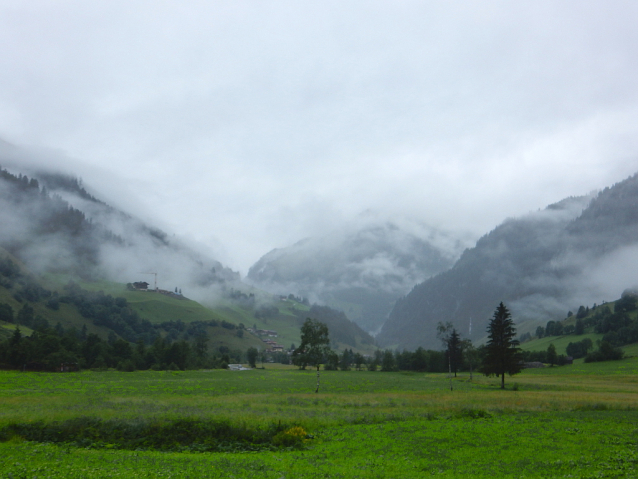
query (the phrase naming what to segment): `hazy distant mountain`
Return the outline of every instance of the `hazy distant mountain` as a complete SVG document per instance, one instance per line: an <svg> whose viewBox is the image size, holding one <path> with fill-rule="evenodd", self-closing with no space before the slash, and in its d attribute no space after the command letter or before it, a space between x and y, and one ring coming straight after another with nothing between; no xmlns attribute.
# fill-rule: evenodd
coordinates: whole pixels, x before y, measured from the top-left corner
<svg viewBox="0 0 638 479"><path fill-rule="evenodd" d="M0 305L5 313L0 319L5 327L15 321L24 327L58 323L64 328L84 326L104 339L120 338L132 342L142 340L149 344L161 335L170 341L185 339L192 342L204 333L209 336L209 356L231 354L239 362L239 351L252 347L266 349L262 334L244 329L243 324L255 330L275 331L280 347L299 343L299 329L309 314L329 325L331 345L371 354L375 340L342 313L322 306L305 304L289 299L285 301L242 283L238 274L214 259L201 246L185 243L142 220L104 202L77 178L56 168L55 156L48 158L48 152L33 152L10 145L0 139L0 164L8 168L0 168ZM147 282L152 290L156 281L162 294L148 294L126 288L125 283ZM35 314L19 318L16 312L29 309ZM84 288L106 289L117 298ZM126 199L119 197L119 203L127 207ZM0 343L5 330L0 326ZM185 297L205 304L209 309Z"/></svg>
<svg viewBox="0 0 638 479"><path fill-rule="evenodd" d="M386 319L395 300L406 293L414 284L449 268L462 250L463 244L440 232L414 223L382 221L371 215L365 215L349 226L321 237L305 239L287 248L276 249L265 255L249 269L247 279L262 289L281 294L294 293L345 311L348 317L370 332L377 331Z"/></svg>
<svg viewBox="0 0 638 479"><path fill-rule="evenodd" d="M593 196L566 199L545 209L518 219L509 219L479 240L474 248L465 251L454 267L417 285L409 294L397 302L377 339L381 345L410 348L438 346L435 327L439 321L451 321L467 338L472 320L472 339L484 338L487 323L498 303L504 301L517 321L532 319L545 321L564 318L568 310L576 310L580 304L590 304L618 297L624 289L638 284L638 276L635 272L638 265L638 174Z"/></svg>
<svg viewBox="0 0 638 479"><path fill-rule="evenodd" d="M77 179L64 174L45 172L33 172L31 177L4 169L0 173L0 246L25 262L31 270L38 272L72 273L84 278L107 279L124 283L144 280L153 285L155 277L145 273L157 273L158 287L165 289L181 288L191 297L212 296L211 287L221 286L224 282L239 280L239 275L216 261L137 219L106 204L88 193Z"/></svg>

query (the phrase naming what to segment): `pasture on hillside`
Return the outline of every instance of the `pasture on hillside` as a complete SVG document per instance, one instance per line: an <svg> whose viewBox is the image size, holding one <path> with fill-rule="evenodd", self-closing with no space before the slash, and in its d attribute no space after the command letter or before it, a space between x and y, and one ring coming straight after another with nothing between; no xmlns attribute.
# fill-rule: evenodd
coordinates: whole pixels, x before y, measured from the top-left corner
<svg viewBox="0 0 638 479"><path fill-rule="evenodd" d="M0 372L0 477L90 478L94 477L333 478L496 477L636 477L638 473L638 357L618 361L529 370L506 380L507 390L501 391L498 379L463 373L451 381L445 374L321 371L321 392L314 394L315 372L284 368L244 371L124 372L38 373Z"/></svg>

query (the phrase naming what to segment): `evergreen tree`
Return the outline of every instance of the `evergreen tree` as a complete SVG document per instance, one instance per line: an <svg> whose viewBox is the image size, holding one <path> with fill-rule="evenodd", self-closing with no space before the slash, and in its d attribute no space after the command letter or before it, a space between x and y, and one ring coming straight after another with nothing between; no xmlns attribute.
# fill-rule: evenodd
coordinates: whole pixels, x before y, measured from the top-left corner
<svg viewBox="0 0 638 479"><path fill-rule="evenodd" d="M205 359L207 352L208 348L207 343L209 340L208 334L204 331L203 331L195 337L195 343L194 350L196 357L200 360Z"/></svg>
<svg viewBox="0 0 638 479"><path fill-rule="evenodd" d="M386 349L383 354L381 370L386 372L391 371L396 371L397 369L396 363L394 355L390 349Z"/></svg>
<svg viewBox="0 0 638 479"><path fill-rule="evenodd" d="M14 317L13 308L8 304L4 303L0 303L0 321L4 321L6 322L13 323L14 319Z"/></svg>
<svg viewBox="0 0 638 479"><path fill-rule="evenodd" d="M581 335L585 333L585 326L584 321L580 318L578 319L577 320L575 326L575 334L577 335Z"/></svg>
<svg viewBox="0 0 638 479"><path fill-rule="evenodd" d="M556 348L553 343L550 343L550 344L547 349L547 362L549 362L552 367L558 362L558 357L557 353Z"/></svg>
<svg viewBox="0 0 638 479"><path fill-rule="evenodd" d="M588 313L588 309L585 308L585 306L581 305L578 310L576 314L577 319L581 319L585 317Z"/></svg>
<svg viewBox="0 0 638 479"><path fill-rule="evenodd" d="M350 366L354 361L354 354L352 350L344 349L343 353L342 354L339 359L339 369L343 371L345 371L350 370Z"/></svg>
<svg viewBox="0 0 638 479"><path fill-rule="evenodd" d="M414 353L413 357L413 361L412 368L416 371L423 372L427 371L427 355L425 350L420 346Z"/></svg>
<svg viewBox="0 0 638 479"><path fill-rule="evenodd" d="M520 351L518 347L519 343L515 338L516 332L510 312L501 301L492 318L488 327L488 342L485 348L485 356L483 361L482 372L487 376L501 376L501 389L504 389L505 379L505 373L512 375L521 371L522 367L522 359Z"/></svg>
<svg viewBox="0 0 638 479"><path fill-rule="evenodd" d="M146 363L146 359L147 351L146 346L143 340L139 339L136 344L134 354L133 356L136 369L146 369L151 365Z"/></svg>
<svg viewBox="0 0 638 479"><path fill-rule="evenodd" d="M7 353L7 358L10 364L15 367L22 367L27 357L25 345L25 341L22 336L22 335L18 325L14 331L14 332L9 341L9 347Z"/></svg>
<svg viewBox="0 0 638 479"><path fill-rule="evenodd" d="M443 323L439 322L437 326L437 335L445 348L447 358L448 366L450 373L454 373L455 378L457 376L457 372L462 363L462 348L463 344L458 332L450 322Z"/></svg>
<svg viewBox="0 0 638 479"><path fill-rule="evenodd" d="M363 355L361 353L357 352L354 356L354 363L357 371L360 371L363 364L365 364L365 359Z"/></svg>
<svg viewBox="0 0 638 479"><path fill-rule="evenodd" d="M339 356L336 352L332 351L329 351L326 356L325 359L324 369L334 371L338 370L339 364Z"/></svg>
<svg viewBox="0 0 638 479"><path fill-rule="evenodd" d="M31 327L33 323L34 317L34 309L29 304L25 303L22 308L18 311L17 318L17 323L27 327Z"/></svg>

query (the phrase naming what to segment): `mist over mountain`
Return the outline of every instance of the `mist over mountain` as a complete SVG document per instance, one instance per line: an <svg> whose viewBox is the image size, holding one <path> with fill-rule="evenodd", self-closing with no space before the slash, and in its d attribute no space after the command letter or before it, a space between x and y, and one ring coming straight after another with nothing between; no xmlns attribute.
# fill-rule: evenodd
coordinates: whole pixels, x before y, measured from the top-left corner
<svg viewBox="0 0 638 479"><path fill-rule="evenodd" d="M86 279L104 279L124 283L144 280L154 285L154 277L147 273L157 273L158 287L169 290L179 288L191 298L210 301L225 283L239 281L238 274L195 248L138 219L111 206L91 195L77 178L59 172L30 170L31 177L2 168L0 175L0 246L22 260L35 272L71 273Z"/></svg>
<svg viewBox="0 0 638 479"><path fill-rule="evenodd" d="M598 303L618 297L624 289L638 284L635 272L638 265L638 174L593 195L569 198L537 212L515 219L509 219L479 240L473 248L466 250L452 268L417 285L405 297L398 300L377 339L381 345L410 348L438 346L435 325L440 321L451 321L466 338L478 339L484 337L488 321L499 302L503 300L511 310L516 321L562 319L569 310L576 310L580 304Z"/></svg>
<svg viewBox="0 0 638 479"><path fill-rule="evenodd" d="M107 282L120 283L124 293L126 283L147 282L151 290L156 285L163 294L143 295L149 297L134 305L137 316L126 316L130 321L122 320L120 313L95 315L86 306L80 316L90 320L89 326L104 336L114 334L127 341L152 343L158 334L167 334L173 341L181 334L182 339L193 340L183 321L205 309L193 301L179 301L187 297L211 308L199 318L198 328L205 328L221 349L233 345L265 347L257 333L244 335L244 323L256 329L276 329L282 341L298 343L300 326L309 314L329 324L332 344L338 347L368 350L374 347L374 339L339 311L316 305L303 304L290 300L283 302L267 293L253 289L240 280L240 275L213 258L203 247L183 241L99 199L78 178L43 163L20 162L20 150L0 143L0 165L10 163L11 169L0 167L0 253L9 273L24 269L22 284L14 277L0 285L0 293L17 309L26 296L45 319L51 313L40 303L51 298L77 296L78 302L108 302L108 298L101 292L95 294L84 291L72 280L85 284ZM168 306L160 301L168 295L184 306ZM74 318L66 316L58 319L72 325ZM12 154L3 158L3 148ZM55 291L42 287L51 283ZM234 335L230 340L226 331L231 331ZM17 260L23 265L17 267L13 262ZM26 294L32 290L43 294ZM119 199L126 204L127 196Z"/></svg>
<svg viewBox="0 0 638 479"><path fill-rule="evenodd" d="M378 331L398 297L405 295L414 284L451 267L466 243L427 226L399 219L388 221L368 212L341 229L336 229L321 237L306 238L289 247L274 250L266 254L250 268L246 279L261 288L277 294L293 293L345 311L348 317L370 332Z"/></svg>

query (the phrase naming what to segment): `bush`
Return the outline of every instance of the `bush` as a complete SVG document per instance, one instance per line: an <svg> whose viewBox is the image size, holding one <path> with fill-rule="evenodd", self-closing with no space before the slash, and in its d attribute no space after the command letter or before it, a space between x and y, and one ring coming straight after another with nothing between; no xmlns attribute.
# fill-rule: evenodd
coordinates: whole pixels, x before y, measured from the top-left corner
<svg viewBox="0 0 638 479"><path fill-rule="evenodd" d="M291 447L295 447L297 448L302 446L309 440L309 436L303 428L299 426L296 426L279 433L274 436L272 441L274 445L278 446Z"/></svg>
<svg viewBox="0 0 638 479"><path fill-rule="evenodd" d="M117 366L117 370L120 371L127 372L131 372L135 371L135 366L132 360L131 359L127 359L119 362Z"/></svg>
<svg viewBox="0 0 638 479"><path fill-rule="evenodd" d="M463 408L457 415L459 417L464 418L477 419L490 418L493 416L488 411L481 409L467 408Z"/></svg>
<svg viewBox="0 0 638 479"><path fill-rule="evenodd" d="M597 362L611 360L618 360L622 359L624 355L621 349L615 348L608 342L603 340L601 342L598 350L588 354L585 358L585 363L593 362Z"/></svg>

